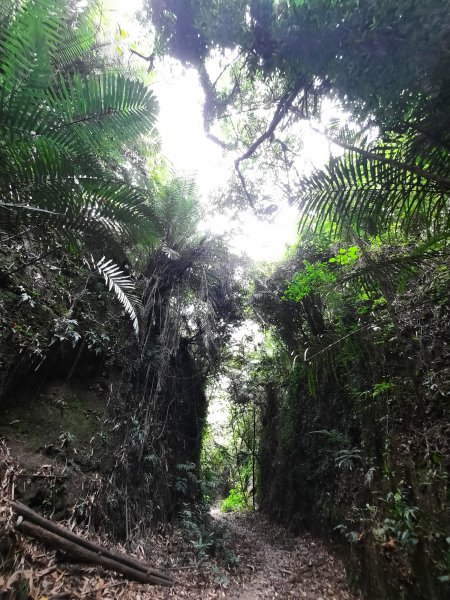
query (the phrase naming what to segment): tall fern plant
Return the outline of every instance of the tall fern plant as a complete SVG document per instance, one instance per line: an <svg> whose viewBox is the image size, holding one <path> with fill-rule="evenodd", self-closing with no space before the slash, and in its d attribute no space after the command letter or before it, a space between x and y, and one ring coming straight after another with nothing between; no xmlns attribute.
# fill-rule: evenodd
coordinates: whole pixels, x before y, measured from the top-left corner
<svg viewBox="0 0 450 600"><path fill-rule="evenodd" d="M0 0L0 232L23 229L45 239L50 234L59 238L89 241L90 249L100 254L111 252L127 241L153 241L157 230L152 198L147 190L133 184L132 177L124 178L130 148L141 146L153 134L156 108L155 98L143 83L129 75L121 74L118 69L92 68L98 53L95 31L88 12L77 14L75 5L66 0L20 0L16 3Z"/></svg>
<svg viewBox="0 0 450 600"><path fill-rule="evenodd" d="M338 243L341 247L338 255L325 263L315 263L316 268L323 264L327 273L334 269L325 298L333 287L340 287L342 297L347 296L354 283L353 296L381 297L396 331L404 336L403 343L413 352L413 342L405 336L402 316L398 309L398 294L404 291L408 281L419 280L418 275L448 260L450 237L450 156L447 145L449 132L443 130L440 137L427 135L415 125L405 132L384 134L383 139L371 143L347 130L335 131L333 137L336 144L346 150L344 154L331 160L327 166L312 173L301 182L298 200L301 208L300 229L304 234L310 230L315 234L328 232L332 243ZM363 324L330 341L309 356L307 362L311 367L311 383L333 363L333 353L339 352L342 357L343 345L354 342L368 326ZM349 242L357 251L354 261L347 261ZM305 268L299 272L305 280Z"/></svg>
<svg viewBox="0 0 450 600"><path fill-rule="evenodd" d="M152 133L156 104L153 95L141 82L114 72L79 73L73 70L77 56L80 62L93 49L94 35L83 27L79 31L65 22L64 17L69 3L59 0L24 0L4 18L0 33L0 216L2 224L22 221L41 227L56 226L58 231L74 230L78 233L92 233L96 235L151 234L151 215L145 194L131 186L118 176L116 165L121 162L126 149L144 135Z"/></svg>

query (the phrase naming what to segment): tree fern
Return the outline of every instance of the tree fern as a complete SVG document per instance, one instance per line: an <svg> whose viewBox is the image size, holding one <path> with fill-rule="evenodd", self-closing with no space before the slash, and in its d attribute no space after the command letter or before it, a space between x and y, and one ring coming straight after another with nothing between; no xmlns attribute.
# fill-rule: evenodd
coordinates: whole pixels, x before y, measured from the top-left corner
<svg viewBox="0 0 450 600"><path fill-rule="evenodd" d="M157 227L154 211L149 206L155 201L146 189L126 184L118 168L129 148L144 135L152 132L156 105L153 95L142 83L126 76L106 71L84 74L64 71L64 64L73 63L91 49L93 32L88 30L89 19L81 19L82 27L79 33L63 19L69 4L58 0L26 0L8 14L0 34L0 215L0 225L9 226L26 221L29 227L42 231L48 226L55 228L62 234L69 231L118 239L135 235L140 239L153 241ZM61 47L70 40L69 49L59 57Z"/></svg>
<svg viewBox="0 0 450 600"><path fill-rule="evenodd" d="M164 233L164 244L173 251L181 250L190 243L196 235L201 213L196 194L195 184L191 181L182 180L174 177L158 189L156 204L156 209L161 229Z"/></svg>

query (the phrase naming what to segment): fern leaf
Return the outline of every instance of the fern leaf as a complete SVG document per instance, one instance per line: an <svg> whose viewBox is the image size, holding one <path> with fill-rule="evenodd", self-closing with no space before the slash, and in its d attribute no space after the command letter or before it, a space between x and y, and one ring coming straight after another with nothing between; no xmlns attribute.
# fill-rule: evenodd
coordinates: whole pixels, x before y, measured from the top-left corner
<svg viewBox="0 0 450 600"><path fill-rule="evenodd" d="M112 290L130 318L137 337L139 334L139 323L137 309L140 305L138 298L132 292L136 289L130 276L124 274L122 270L114 263L112 259L108 260L104 257L98 262L91 256L92 265L95 271L98 271L103 277L110 292Z"/></svg>
<svg viewBox="0 0 450 600"><path fill-rule="evenodd" d="M22 6L12 13L10 17L9 27L3 28L3 34L0 39L0 54L2 58L0 69L0 81L3 88L9 91L16 89L24 85L42 89L48 86L51 81L52 70L51 61L60 40L61 29L60 24L66 3L59 0L29 0L24 2Z"/></svg>
<svg viewBox="0 0 450 600"><path fill-rule="evenodd" d="M369 222L373 223L379 231L382 227L411 234L419 214L427 221L425 225L431 230L437 224L447 223L446 211L448 192L437 188L435 184L423 180L416 174L349 153L338 160L334 160L324 169L303 180L299 197L302 213L300 227L305 230L315 222L315 229L320 230L328 220L336 223L335 233L338 235L349 226L359 232L366 231Z"/></svg>

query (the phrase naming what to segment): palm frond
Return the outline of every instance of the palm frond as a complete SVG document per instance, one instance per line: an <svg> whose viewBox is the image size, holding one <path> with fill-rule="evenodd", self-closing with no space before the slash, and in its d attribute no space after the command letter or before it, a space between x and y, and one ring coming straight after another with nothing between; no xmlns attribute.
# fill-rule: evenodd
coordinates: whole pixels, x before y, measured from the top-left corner
<svg viewBox="0 0 450 600"><path fill-rule="evenodd" d="M332 287L338 287L352 283L356 283L368 290L379 290L380 280L390 285L395 289L404 285L405 281L409 279L419 270L438 264L448 257L449 253L441 249L428 249L428 244L424 244L414 249L403 248L396 252L391 250L387 253L382 253L375 257L371 256L370 262L364 261L362 265L357 265L352 270L337 278Z"/></svg>
<svg viewBox="0 0 450 600"><path fill-rule="evenodd" d="M431 235L448 229L449 222L448 205L450 189L440 184L450 170L450 160L430 165L425 158L417 156L410 168L403 168L401 158L404 148L398 139L395 143L380 145L366 154L351 151L336 159L332 159L326 168L316 171L301 182L299 201L301 209L300 229L304 231L310 227L320 231L328 221L335 224L334 234L340 235L346 230L353 230L360 234L367 232L372 234L383 229L395 235L400 232L410 234L418 224L425 227ZM433 178L427 178L420 173L431 173Z"/></svg>
<svg viewBox="0 0 450 600"><path fill-rule="evenodd" d="M124 178L119 167L125 160L125 152L138 140L152 131L156 107L153 93L140 82L128 77L105 71L84 76L77 73L66 73L59 67L66 61L74 61L79 53L88 52L91 45L89 19L84 19L80 32L62 18L65 3L58 0L24 0L19 9L12 10L0 39L0 79L6 80L20 64L27 74L23 85L1 85L0 90L0 220L9 227L16 221L44 231L46 226L55 229L62 235L77 233L99 236L101 240L131 238L151 244L160 228L155 212L151 207L153 196L147 191L138 188ZM40 65L40 55L50 71L50 80L43 86L29 75ZM69 51L55 71L56 51L69 38L73 40ZM38 33L45 38L40 44L35 29L37 23L41 28ZM40 21L43 11L47 19L42 27Z"/></svg>
<svg viewBox="0 0 450 600"><path fill-rule="evenodd" d="M113 291L115 295L123 307L125 311L130 318L137 337L139 334L139 323L137 311L140 306L140 302L135 294L135 287L132 278L127 275L114 263L112 259L108 260L104 256L98 262L91 256L91 265L96 271L102 275L110 291Z"/></svg>
<svg viewBox="0 0 450 600"><path fill-rule="evenodd" d="M54 128L41 131L45 135L49 135L59 143L73 151L79 143L95 152L103 149L110 152L116 147L122 148L130 140L139 138L143 134L151 131L154 123L157 105L153 93L140 82L114 73L105 73L98 76L81 77L77 74L68 79L60 78L47 96L49 108L56 114L59 121Z"/></svg>
<svg viewBox="0 0 450 600"><path fill-rule="evenodd" d="M11 13L8 27L3 27L0 36L0 86L8 91L19 88L24 84L36 88L45 88L50 84L52 73L52 58L61 40L61 30L60 26L61 18L64 13L65 3L58 0L29 0L22 3L20 7Z"/></svg>
<svg viewBox="0 0 450 600"><path fill-rule="evenodd" d="M102 241L114 245L121 241L140 241L148 245L154 244L161 232L156 224L157 218L149 202L151 198L142 191L115 180L104 182L96 178L80 179L69 173L64 177L48 178L44 180L26 183L19 189L3 189L0 199L0 226L7 230L15 229L21 225L26 224L28 228L39 230L52 229L59 237L70 237L76 234L96 236L98 242Z"/></svg>
<svg viewBox="0 0 450 600"><path fill-rule="evenodd" d="M77 20L75 26L70 23L65 23L65 25L61 30L59 42L55 53L53 57L53 61L58 70L63 70L70 73L72 69L79 70L79 65L80 61L89 57L89 56L99 43L97 33L93 21L89 12L84 12L75 14L73 20Z"/></svg>

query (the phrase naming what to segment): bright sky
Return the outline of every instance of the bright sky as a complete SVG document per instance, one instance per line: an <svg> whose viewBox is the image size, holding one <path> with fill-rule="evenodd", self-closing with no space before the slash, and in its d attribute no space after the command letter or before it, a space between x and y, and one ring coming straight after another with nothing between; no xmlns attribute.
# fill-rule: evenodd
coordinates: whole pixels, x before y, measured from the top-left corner
<svg viewBox="0 0 450 600"><path fill-rule="evenodd" d="M166 60L156 66L156 83L152 86L159 99L160 106L158 126L162 141L163 151L166 156L173 164L176 169L196 178L201 194L206 196L217 187L226 185L232 161L226 158L219 146L208 139L204 133L202 122L203 93L198 81L198 76L194 69L185 70L175 61Z"/></svg>
<svg viewBox="0 0 450 600"><path fill-rule="evenodd" d="M225 154L219 146L208 139L204 132L202 120L203 92L199 83L197 73L193 70L188 70L168 61L156 68L157 77L154 89L160 101L159 129L162 140L162 151L178 171L195 178L203 202L207 207L212 193L225 188L233 169L233 157ZM244 251L256 260L276 260L284 254L286 244L295 242L297 230L296 226L297 210L291 207L285 207L272 223L260 220L250 213L241 216L241 223L230 222L229 217L223 214L217 214L204 223L205 228L219 234L227 232L232 228L238 230L232 239L232 244L237 250Z"/></svg>
<svg viewBox="0 0 450 600"><path fill-rule="evenodd" d="M162 143L162 152L171 163L178 174L193 177L196 181L202 202L207 209L210 205L212 192L225 189L233 168L233 157L225 155L220 147L208 139L204 132L202 120L203 93L196 72L192 69L185 69L173 60L166 60L157 65L153 89L159 99L160 109L158 121L158 128ZM255 260L275 261L282 257L286 249L286 245L294 242L297 235L298 210L293 207L283 206L270 224L249 213L241 215L239 224L223 214L217 214L203 223L204 228L219 234L237 230L232 236L231 244L235 249L246 253ZM148 32L143 35L133 15L141 6L142 0L128 0L125 4L120 0L106 0L118 22L127 31L130 42L140 38L143 45L148 38ZM321 162L328 153L328 147L322 137L310 133L307 142L308 154L307 159L314 163ZM141 48L139 42L136 49L145 54L148 48ZM274 197L274 203L282 206L278 200Z"/></svg>

